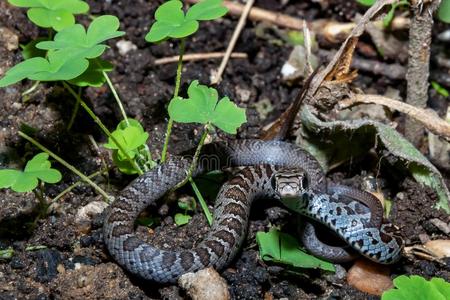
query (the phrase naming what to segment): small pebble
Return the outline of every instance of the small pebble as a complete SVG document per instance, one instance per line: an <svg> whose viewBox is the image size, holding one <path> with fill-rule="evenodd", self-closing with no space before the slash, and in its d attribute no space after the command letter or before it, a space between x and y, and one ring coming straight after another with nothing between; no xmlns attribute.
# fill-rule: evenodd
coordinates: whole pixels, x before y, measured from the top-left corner
<svg viewBox="0 0 450 300"><path fill-rule="evenodd" d="M208 300L212 299L217 300L225 300L230 299L230 295L228 289L226 281L212 268L208 268L199 271L195 273L188 273L183 275L179 278L178 283L186 292L193 300Z"/></svg>
<svg viewBox="0 0 450 300"><path fill-rule="evenodd" d="M118 49L120 55L125 56L128 52L137 50L137 46L130 41L124 40L119 40L116 44L116 46Z"/></svg>

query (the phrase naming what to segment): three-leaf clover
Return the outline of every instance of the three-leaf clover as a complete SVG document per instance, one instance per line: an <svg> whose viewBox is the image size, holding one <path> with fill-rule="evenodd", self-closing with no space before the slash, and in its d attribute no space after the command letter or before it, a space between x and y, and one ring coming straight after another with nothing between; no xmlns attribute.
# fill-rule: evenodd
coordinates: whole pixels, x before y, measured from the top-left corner
<svg viewBox="0 0 450 300"><path fill-rule="evenodd" d="M41 27L48 28L52 28L57 31L59 31L74 24L75 22L74 14L80 14L85 13L89 10L89 6L86 2L79 0L9 0L10 3L19 7L27 7L31 8L27 12L28 18L35 24Z"/></svg>
<svg viewBox="0 0 450 300"><path fill-rule="evenodd" d="M17 192L29 192L38 186L38 179L48 183L55 183L61 180L61 174L58 170L51 168L51 164L48 160L49 155L45 153L40 153L35 156L29 161L27 163L23 171L12 169L4 169L0 170L0 188L10 188Z"/></svg>
<svg viewBox="0 0 450 300"><path fill-rule="evenodd" d="M66 51L49 51L47 57L48 58L38 57L28 59L16 65L5 73L5 76L0 81L0 87L4 87L13 84L26 78L33 80L45 81L66 80L72 79L80 75L89 67L89 61L81 57L73 57L73 53Z"/></svg>
<svg viewBox="0 0 450 300"><path fill-rule="evenodd" d="M170 0L163 4L156 10L155 15L156 22L152 26L145 38L148 42L158 42L168 38L181 38L186 37L196 32L199 26L199 21L203 21L216 19L226 14L228 10L222 4L222 0L205 0L195 4L184 14L182 9L183 3L178 0Z"/></svg>
<svg viewBox="0 0 450 300"><path fill-rule="evenodd" d="M422 299L445 300L450 298L450 283L446 282L444 279L435 277L428 281L420 276L414 275L409 277L404 275L402 275L395 278L393 281L395 288L389 290L383 293L382 300L418 300Z"/></svg>
<svg viewBox="0 0 450 300"><path fill-rule="evenodd" d="M40 49L51 50L66 50L71 52L75 56L79 56L90 59L99 57L106 50L107 45L101 43L106 41L106 40L124 35L126 33L117 30L120 25L118 18L110 15L104 15L93 20L87 30L80 24L76 24L61 31L56 34L53 41L46 41L38 43L36 47Z"/></svg>
<svg viewBox="0 0 450 300"><path fill-rule="evenodd" d="M180 97L173 98L169 104L168 110L170 116L174 121L184 123L192 123L211 124L228 133L235 134L237 130L242 124L246 122L246 118L245 109L239 107L234 103L230 101L229 97L224 97L218 101L218 94L216 89L199 84L197 80L191 83L188 89L188 99L184 99Z"/></svg>

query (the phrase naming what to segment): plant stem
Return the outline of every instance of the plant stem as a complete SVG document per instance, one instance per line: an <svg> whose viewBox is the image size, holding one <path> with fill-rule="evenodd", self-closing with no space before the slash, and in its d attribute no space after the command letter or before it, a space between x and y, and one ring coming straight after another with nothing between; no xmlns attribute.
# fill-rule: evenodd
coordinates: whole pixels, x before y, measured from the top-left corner
<svg viewBox="0 0 450 300"><path fill-rule="evenodd" d="M26 134L20 131L19 130L18 134L46 153L61 164L74 173L80 177L81 179L89 184L103 196L107 202L110 202L111 198L107 193L85 175L78 170L60 157L52 152L41 144Z"/></svg>
<svg viewBox="0 0 450 300"><path fill-rule="evenodd" d="M188 171L186 178L178 184L176 185L175 189L177 189L187 183L187 182L191 177L194 170L196 169L198 160L202 147L207 136L209 132L208 129L207 125L205 125L203 134L202 135L199 143L197 147L191 164Z"/></svg>
<svg viewBox="0 0 450 300"><path fill-rule="evenodd" d="M80 102L78 99L80 99L81 93L81 87L79 87L78 92L78 98L76 100L71 117L69 121L69 123L67 127L67 130L70 131L72 127L75 120L77 114L79 110Z"/></svg>
<svg viewBox="0 0 450 300"><path fill-rule="evenodd" d="M80 185L82 181L78 181L76 182L65 189L50 201L50 203L54 203L66 194L72 190L76 187ZM91 179L106 172L108 171L106 169L102 169L100 170L95 172L87 176L87 178Z"/></svg>
<svg viewBox="0 0 450 300"><path fill-rule="evenodd" d="M181 78L183 61L183 57L185 50L185 38L180 39L179 56L177 67L176 79L175 84L175 88L173 98L178 97L180 87L181 83ZM167 150L171 132L173 124L173 122L172 118L169 118L169 119L166 132L165 139L161 156L161 162L165 162L167 154Z"/></svg>
<svg viewBox="0 0 450 300"><path fill-rule="evenodd" d="M109 86L118 105L121 112L122 116L125 121L127 125L128 128L129 124L129 121L121 101L116 90L115 89L109 77L105 71L102 71L102 73L107 82L108 86Z"/></svg>
<svg viewBox="0 0 450 300"><path fill-rule="evenodd" d="M23 97L31 93L39 86L40 82L41 81L35 81L33 85L28 89L21 94L22 98ZM26 102L25 100L24 102Z"/></svg>
<svg viewBox="0 0 450 300"><path fill-rule="evenodd" d="M91 117L99 126L104 133L110 138L112 139L119 149L125 155L127 159L132 165L138 173L140 176L144 173L139 167L133 159L132 159L119 142L111 133L101 121L95 114L70 86L64 81L62 82L64 86L80 103L80 104Z"/></svg>
<svg viewBox="0 0 450 300"><path fill-rule="evenodd" d="M208 208L208 207L197 186L192 178L190 176L189 181L195 193L206 217L209 225L211 226L212 224L212 215Z"/></svg>

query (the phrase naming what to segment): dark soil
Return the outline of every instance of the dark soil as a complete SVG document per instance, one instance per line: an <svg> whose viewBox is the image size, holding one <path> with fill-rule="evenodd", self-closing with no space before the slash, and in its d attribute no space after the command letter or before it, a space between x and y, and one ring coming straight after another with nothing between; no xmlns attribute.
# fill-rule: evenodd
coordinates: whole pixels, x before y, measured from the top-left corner
<svg viewBox="0 0 450 300"><path fill-rule="evenodd" d="M101 200L92 188L81 185L51 206L49 215L40 218L40 206L32 193L20 195L0 189L0 249L13 248L13 257L0 261L0 299L182 299L186 295L175 285L160 285L143 281L123 271L108 254L104 246L101 228L103 220L101 214L86 222L78 222L77 211L88 203ZM40 84L24 103L20 94L31 86L33 82L25 81L0 90L1 107L0 116L0 167L17 167L22 163L21 158L30 158L37 150L17 136L17 132L25 124L35 129L35 138L86 174L92 173L101 168L104 162L111 163L109 154L92 143L89 135L100 144L105 142L105 138L85 113L80 111L70 132L65 130L75 101L55 84ZM172 41L150 46L144 40L156 8L161 1L136 0L132 2L126 1L89 1L92 15L113 14L120 18L122 30L126 31L126 39L138 47L124 55L119 54L115 41L109 42L111 47L104 56L116 66L110 75L120 95L129 116L138 119L150 134L149 146L156 157L162 147L167 117L166 106L173 90L176 64L154 65L155 59L177 54L178 44ZM377 298L358 291L347 284L344 276L325 274L315 270L304 270L302 274L290 272L279 266L264 263L259 257L255 237L256 231L267 231L272 224L286 224L290 214L271 201L265 201L252 212L248 235L242 251L230 266L221 273L228 283L232 297L236 299L366 299ZM237 138L257 137L263 124L267 124L281 114L294 98L298 89L280 81L280 70L292 48L289 44L281 46L256 36L254 23L248 22L234 51L248 53L248 59L230 59L222 82L218 87L219 95L227 95L247 110L248 123L240 130ZM449 238L429 221L436 217L449 225L449 216L433 208L438 198L434 192L399 173L397 181L387 183L386 192L394 201L391 216L408 245L421 244L420 234L435 238ZM183 247L188 249L198 243L209 229L200 208L186 226L177 227L173 219L177 204L172 202L149 208L149 212L159 218L159 227L138 226L137 231L142 238L163 248ZM341 21L348 21L364 9L350 1L332 0L324 11L319 4L292 1L285 5L273 0L258 0L257 6L312 20L318 18L330 18ZM218 21L203 24L198 34L187 42L186 53L224 51L237 22L236 17L228 16ZM21 44L45 34L27 20L25 11L12 7L4 0L0 0L0 27L5 27L18 36ZM89 88L83 93L96 113L110 129L120 121L120 114L108 87ZM392 274L418 274L428 278L435 276L450 280L450 268L441 264L415 258L404 258L392 268ZM218 67L218 59L184 64L182 94L192 78L207 84L212 71ZM195 146L199 138L197 126L175 125L169 151L177 153ZM356 168L342 167L329 176L331 180L360 188L363 174L375 174L378 170L365 166L364 161ZM359 87L374 90L381 94L390 86L404 92L406 83L362 72L355 83ZM95 180L111 194L115 194L133 178L111 171L108 178L99 177ZM63 182L45 187L50 199L79 179L61 166L54 164L63 174ZM20 52L7 50L2 40L0 44L0 74L21 60ZM265 99L269 99L273 108L266 117L255 109ZM446 108L446 101L433 93L433 105L441 115ZM382 167L380 177L392 177L388 167ZM322 45L336 49L338 45ZM179 193L191 193L187 188ZM86 16L81 22L90 21Z"/></svg>

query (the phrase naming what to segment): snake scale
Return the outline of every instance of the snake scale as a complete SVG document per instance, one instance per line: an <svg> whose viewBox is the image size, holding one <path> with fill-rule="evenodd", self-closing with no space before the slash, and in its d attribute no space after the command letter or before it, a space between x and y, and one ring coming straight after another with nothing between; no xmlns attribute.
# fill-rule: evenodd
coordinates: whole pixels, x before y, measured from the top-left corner
<svg viewBox="0 0 450 300"><path fill-rule="evenodd" d="M193 250L162 250L140 240L134 233L134 222L142 210L161 197L185 178L191 162L188 158L172 157L165 163L137 178L122 191L108 210L103 229L105 242L110 253L117 262L130 272L143 278L163 283L168 282L175 282L180 275L210 266L220 270L232 260L244 240L251 204L254 199L261 197L283 197L275 187L276 174L283 178L283 173L277 170L287 168L303 172L295 178L302 180L307 177L307 186L301 182L297 186L306 188L300 192L297 203L286 203L297 211L319 221L335 231L339 236L351 244L358 252L380 263L389 263L398 259L402 244L401 240L388 234L389 227L384 228L367 207L349 197L348 193L335 190L331 195L326 195L327 188L325 176L319 164L309 153L294 145L279 141L241 140L232 141L212 143L204 146L194 176L207 171L222 169L235 166L250 166L240 171L235 177L223 185L219 193L215 204L213 224L208 234ZM340 202L344 197L348 203Z"/></svg>

